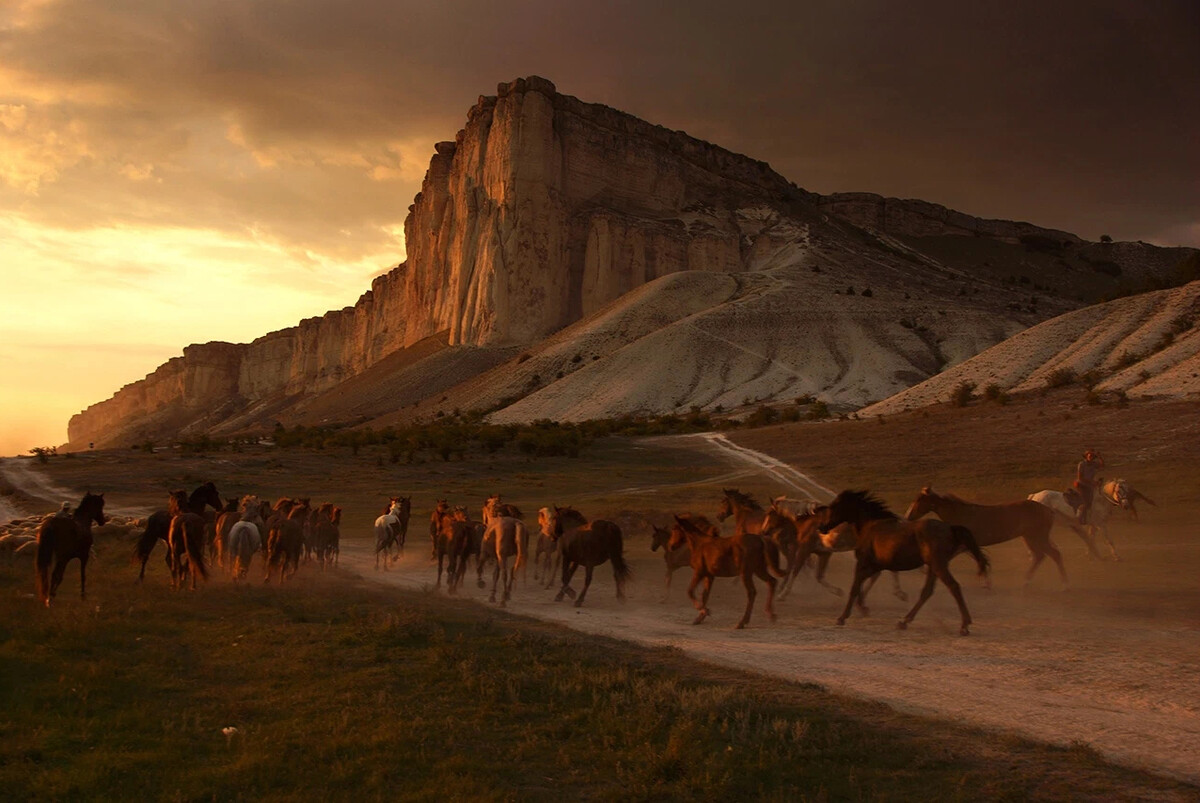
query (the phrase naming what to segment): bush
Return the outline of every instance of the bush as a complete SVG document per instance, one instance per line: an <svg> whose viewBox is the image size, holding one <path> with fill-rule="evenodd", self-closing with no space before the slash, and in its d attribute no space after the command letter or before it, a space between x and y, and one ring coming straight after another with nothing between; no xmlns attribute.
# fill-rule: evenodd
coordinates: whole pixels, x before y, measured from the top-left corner
<svg viewBox="0 0 1200 803"><path fill-rule="evenodd" d="M957 407L963 407L967 406L974 396L974 392L976 388L976 384L968 381L962 381L956 386L951 395L951 403Z"/></svg>
<svg viewBox="0 0 1200 803"><path fill-rule="evenodd" d="M751 426L763 426L771 424L778 420L779 414L776 410L768 405L760 405L746 420L746 425Z"/></svg>
<svg viewBox="0 0 1200 803"><path fill-rule="evenodd" d="M806 417L810 420L823 420L830 417L831 414L825 401L819 400L810 405Z"/></svg>
<svg viewBox="0 0 1200 803"><path fill-rule="evenodd" d="M1076 381L1077 376L1074 370L1066 367L1057 369L1049 374L1046 379L1045 386L1048 390L1066 386L1072 384Z"/></svg>
<svg viewBox="0 0 1200 803"><path fill-rule="evenodd" d="M984 391L984 399L995 402L1002 405L1007 404L1009 400L1008 396L998 384L992 383L987 386Z"/></svg>

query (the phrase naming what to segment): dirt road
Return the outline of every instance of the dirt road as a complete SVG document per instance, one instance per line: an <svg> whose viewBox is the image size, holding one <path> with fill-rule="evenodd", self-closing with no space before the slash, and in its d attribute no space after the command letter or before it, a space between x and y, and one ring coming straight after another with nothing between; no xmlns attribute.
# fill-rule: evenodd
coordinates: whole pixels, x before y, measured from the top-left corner
<svg viewBox="0 0 1200 803"><path fill-rule="evenodd" d="M894 627L907 608L881 585L873 592L871 617L854 617L842 628L833 623L843 601L802 578L791 598L778 604L778 621L769 623L761 610L766 593L760 592L749 630L732 630L745 603L733 580L718 581L712 600L713 618L699 627L691 624L694 612L685 596L689 570L678 571L669 600L663 603L662 558L649 553L644 540L631 540L626 549L636 572L625 605L614 599L611 570L601 566L583 608L553 601L554 594L529 581L518 584L508 612L556 622L579 630L656 646L672 646L702 660L822 685L834 692L880 700L899 710L944 717L1059 744L1086 743L1113 761L1200 783L1200 611L1195 593L1181 595L1172 589L1154 590L1154 567L1162 561L1200 563L1195 542L1149 535L1126 549L1127 563L1084 563L1080 544L1058 536L1073 572L1073 591L1063 593L1047 572L1027 590L1020 584L1026 555L1020 543L993 547L994 589L986 592L970 574L967 561L954 563L976 623L969 638L957 637L958 613L949 595L940 587L907 632ZM411 589L432 589L435 571L422 536L403 561L388 571L375 571L366 542L347 543L342 564L371 579ZM819 481L745 447L726 448L717 437L702 447L721 451L733 462L754 463L799 492L816 496L828 491ZM848 588L850 560L835 560L831 580ZM487 606L487 594L470 582L459 594ZM915 593L920 579L915 572L904 578L905 588ZM581 588L582 572L572 585Z"/></svg>

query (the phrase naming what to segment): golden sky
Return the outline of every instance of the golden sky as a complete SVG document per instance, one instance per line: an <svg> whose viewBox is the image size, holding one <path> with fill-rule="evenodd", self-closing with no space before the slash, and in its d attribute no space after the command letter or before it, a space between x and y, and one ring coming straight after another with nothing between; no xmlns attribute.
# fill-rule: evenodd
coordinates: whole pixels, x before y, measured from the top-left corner
<svg viewBox="0 0 1200 803"><path fill-rule="evenodd" d="M537 73L555 81L560 91L615 107L761 159L804 188L820 192L861 190L934 201L980 216L1022 219L1096 238L1100 236L1200 246L1200 4L1108 2L965 4L948 0L809 2L571 2L551 1L409 3L390 0L4 0L0 10L0 456L65 441L68 417L149 373L191 342L244 341L354 302L374 277L404 258L402 223L437 140L452 139L478 94L494 94L496 82Z"/></svg>

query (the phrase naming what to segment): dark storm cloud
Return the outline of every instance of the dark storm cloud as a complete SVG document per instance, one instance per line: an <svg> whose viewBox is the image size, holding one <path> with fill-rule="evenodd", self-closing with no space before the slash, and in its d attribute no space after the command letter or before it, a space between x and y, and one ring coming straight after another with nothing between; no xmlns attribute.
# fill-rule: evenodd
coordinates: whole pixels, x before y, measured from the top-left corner
<svg viewBox="0 0 1200 803"><path fill-rule="evenodd" d="M826 3L632 2L400 3L393 0L258 2L106 2L71 0L24 7L0 36L3 103L28 106L27 135L36 137L38 118L75 121L76 156L34 147L30 161L47 160L33 199L25 182L2 198L32 216L82 225L94 220L189 221L219 228L251 227L304 248L349 255L386 245L381 227L401 221L436 140L452 138L477 94L494 92L496 81L537 73L585 100L602 102L764 160L800 185L818 192L863 190L936 201L978 215L1025 219L1091 236L1200 238L1200 7L1192 3L1084 3L832 2Z"/></svg>

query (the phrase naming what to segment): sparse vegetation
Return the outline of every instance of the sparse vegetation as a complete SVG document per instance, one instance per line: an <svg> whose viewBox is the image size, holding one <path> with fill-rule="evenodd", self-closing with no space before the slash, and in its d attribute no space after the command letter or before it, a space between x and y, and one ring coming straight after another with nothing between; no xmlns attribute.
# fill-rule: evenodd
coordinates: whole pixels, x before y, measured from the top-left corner
<svg viewBox="0 0 1200 803"><path fill-rule="evenodd" d="M35 447L28 450L35 457L38 463L44 464L48 463L49 457L57 454L57 447L50 446L48 447Z"/></svg>
<svg viewBox="0 0 1200 803"><path fill-rule="evenodd" d="M984 398L988 401L994 402L1001 405L1007 404L1010 399L1007 393L996 383L991 383L984 388Z"/></svg>
<svg viewBox="0 0 1200 803"><path fill-rule="evenodd" d="M1073 369L1064 367L1055 370L1048 375L1045 382L1046 389L1054 389L1066 386L1075 383L1077 378L1076 372Z"/></svg>
<svg viewBox="0 0 1200 803"><path fill-rule="evenodd" d="M968 381L962 381L953 389L950 400L952 404L957 407L966 407L974 397L974 392L976 388L976 384Z"/></svg>

